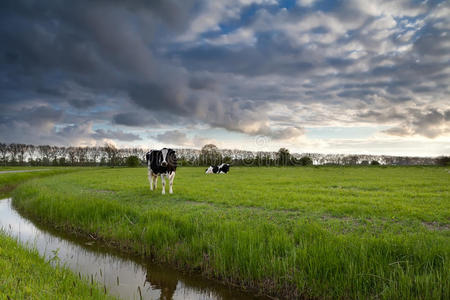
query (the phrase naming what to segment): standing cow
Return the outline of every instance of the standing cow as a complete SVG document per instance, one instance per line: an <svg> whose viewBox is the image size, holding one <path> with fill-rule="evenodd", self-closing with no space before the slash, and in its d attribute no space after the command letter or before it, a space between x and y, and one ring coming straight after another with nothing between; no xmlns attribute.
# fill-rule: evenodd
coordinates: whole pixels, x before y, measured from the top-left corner
<svg viewBox="0 0 450 300"><path fill-rule="evenodd" d="M175 172L177 167L177 160L175 151L172 149L164 148L160 150L152 150L146 153L146 157L148 168L148 177L150 184L150 190L156 189L158 176L161 176L162 184L162 194L165 194L165 177L169 178L169 193L172 194L173 192L173 181L175 176Z"/></svg>

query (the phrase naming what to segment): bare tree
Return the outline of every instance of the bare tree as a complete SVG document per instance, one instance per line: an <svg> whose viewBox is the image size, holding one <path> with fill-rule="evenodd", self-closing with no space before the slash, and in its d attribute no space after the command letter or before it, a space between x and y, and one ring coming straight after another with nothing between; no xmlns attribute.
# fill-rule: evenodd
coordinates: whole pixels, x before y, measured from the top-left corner
<svg viewBox="0 0 450 300"><path fill-rule="evenodd" d="M19 144L11 143L9 146L10 157L11 163L15 164L17 159L18 153L19 155L20 148Z"/></svg>
<svg viewBox="0 0 450 300"><path fill-rule="evenodd" d="M59 147L55 146L50 146L50 148L48 150L48 158L51 163L55 165L59 164L58 163L57 160L59 153Z"/></svg>
<svg viewBox="0 0 450 300"><path fill-rule="evenodd" d="M39 145L38 148L39 154L40 152L41 159L49 159L50 155L51 147L48 145Z"/></svg>
<svg viewBox="0 0 450 300"><path fill-rule="evenodd" d="M18 149L18 156L19 164L22 165L24 164L24 159L26 152L27 154L28 149L28 145L24 144L16 144L16 145Z"/></svg>
<svg viewBox="0 0 450 300"><path fill-rule="evenodd" d="M111 166L114 166L117 162L118 150L113 144L109 143L105 143L104 150L107 155L108 159L109 162Z"/></svg>
<svg viewBox="0 0 450 300"><path fill-rule="evenodd" d="M214 165L220 163L221 159L221 155L218 150L217 146L213 144L207 144L202 147L201 152L199 156L199 163L205 165Z"/></svg>
<svg viewBox="0 0 450 300"><path fill-rule="evenodd" d="M70 162L70 163L73 167L75 165L76 157L77 156L76 147L69 147L66 149Z"/></svg>
<svg viewBox="0 0 450 300"><path fill-rule="evenodd" d="M97 161L100 156L101 156L101 152L102 152L100 147L94 146L96 147L90 147L88 153L88 158L95 166L97 163Z"/></svg>
<svg viewBox="0 0 450 300"><path fill-rule="evenodd" d="M30 160L33 161L34 159L34 155L36 151L36 147L33 145L29 144L28 146L27 144L27 151L29 158L29 162Z"/></svg>
<svg viewBox="0 0 450 300"><path fill-rule="evenodd" d="M88 151L87 147L78 147L77 146L76 151L78 158L80 164L82 165L86 164L87 160L87 155Z"/></svg>
<svg viewBox="0 0 450 300"><path fill-rule="evenodd" d="M9 150L9 145L2 143L0 143L0 153L4 166L6 166L7 162L7 157Z"/></svg>
<svg viewBox="0 0 450 300"><path fill-rule="evenodd" d="M59 159L59 165L65 165L66 163L66 157L67 151L66 147L58 147L57 152L57 156Z"/></svg>

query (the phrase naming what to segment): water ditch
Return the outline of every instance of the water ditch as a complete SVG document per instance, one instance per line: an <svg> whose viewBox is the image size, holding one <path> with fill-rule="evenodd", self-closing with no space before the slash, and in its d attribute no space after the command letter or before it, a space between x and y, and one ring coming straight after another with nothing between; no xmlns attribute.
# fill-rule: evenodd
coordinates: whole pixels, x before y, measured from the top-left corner
<svg viewBox="0 0 450 300"><path fill-rule="evenodd" d="M197 275L185 274L169 267L152 263L142 258L126 256L114 250L106 248L92 240L83 240L45 228L27 219L14 209L12 201L11 198L0 200L0 226L11 236L17 238L20 243L26 247L36 248L40 254L48 260L58 261L80 276L100 283L111 295L118 296L123 299L265 299L265 297L257 296L234 288L228 287L214 281L205 279Z"/></svg>

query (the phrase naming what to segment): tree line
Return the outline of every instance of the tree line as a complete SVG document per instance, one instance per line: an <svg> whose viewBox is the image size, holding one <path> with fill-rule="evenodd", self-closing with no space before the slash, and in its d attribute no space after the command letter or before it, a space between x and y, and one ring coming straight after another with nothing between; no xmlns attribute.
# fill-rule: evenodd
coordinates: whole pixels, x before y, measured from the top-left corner
<svg viewBox="0 0 450 300"><path fill-rule="evenodd" d="M285 148L281 148L276 152L256 152L240 150L218 149L214 144L206 144L201 150L193 149L176 149L179 166L201 166L218 165L222 163L229 163L235 166L297 166L322 165L450 165L450 157L442 156L437 158L425 157L394 156L376 155L353 155L306 153L301 154L291 153ZM0 164L4 166L129 166L134 167L145 164L144 156L147 150L140 148L118 148L111 144L107 143L103 146L87 147L65 147L45 145L32 145L12 143L8 144L0 142Z"/></svg>
<svg viewBox="0 0 450 300"><path fill-rule="evenodd" d="M108 143L103 146L87 147L65 147L46 145L32 145L11 143L11 144L0 143L0 164L6 166L23 166L27 165L32 166L124 166L130 163L130 157L136 157L139 163L145 152L142 148L118 148L113 145Z"/></svg>

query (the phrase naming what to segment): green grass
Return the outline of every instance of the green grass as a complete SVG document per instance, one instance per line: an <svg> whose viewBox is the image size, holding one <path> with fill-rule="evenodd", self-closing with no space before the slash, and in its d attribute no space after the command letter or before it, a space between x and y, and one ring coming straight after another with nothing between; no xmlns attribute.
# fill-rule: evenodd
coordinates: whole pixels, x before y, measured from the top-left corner
<svg viewBox="0 0 450 300"><path fill-rule="evenodd" d="M47 261L40 257L37 251L22 248L16 240L6 235L5 232L0 231L0 299L113 299L109 296L105 295L103 290L96 285L89 284L87 280L83 280L64 267L59 265L53 266Z"/></svg>
<svg viewBox="0 0 450 300"><path fill-rule="evenodd" d="M6 173L0 174L0 199L4 198L9 196L12 191L21 183L31 179L50 176L58 174L62 174L82 170L82 168L61 168L33 167L1 167L0 171L5 171L28 170L32 171L35 170L43 170L41 171L28 172L14 173Z"/></svg>
<svg viewBox="0 0 450 300"><path fill-rule="evenodd" d="M235 168L228 175L204 175L204 168L180 168L175 179L173 195L160 195L160 181L158 191L149 192L146 169L100 169L31 181L19 187L14 193L14 204L22 211L40 220L57 226L62 230L89 233L122 250L152 257L159 261L172 263L182 269L200 271L206 276L241 285L279 296L318 298L446 299L450 298L450 196L449 189L450 175L445 168L431 167L323 167L283 168Z"/></svg>

